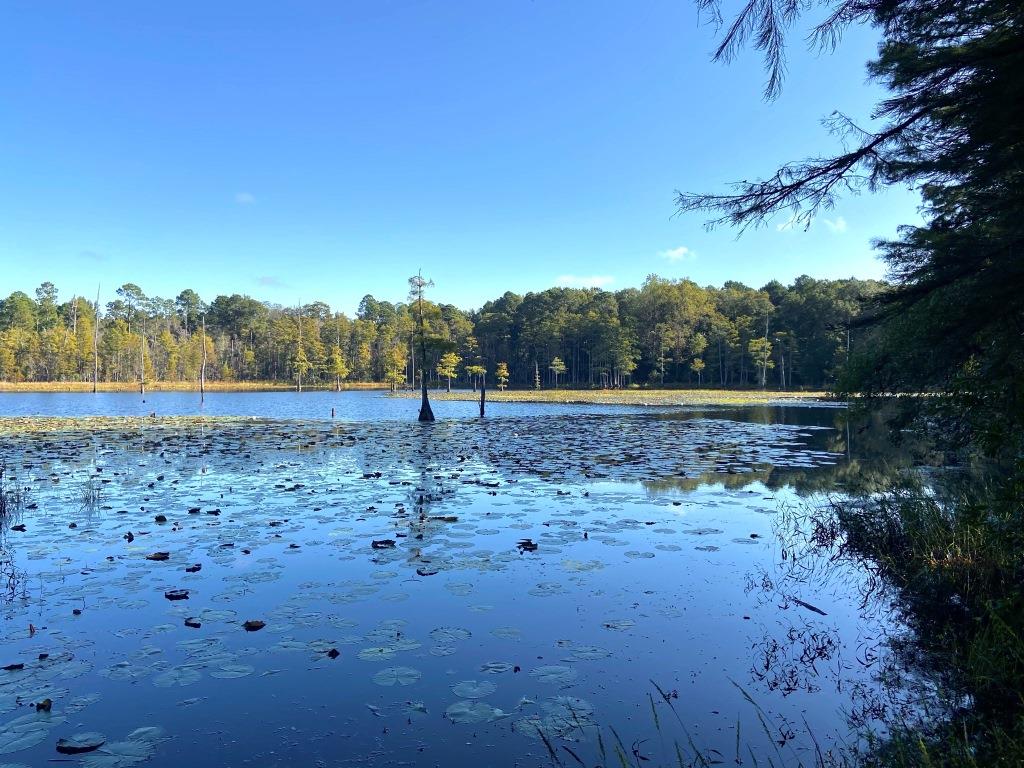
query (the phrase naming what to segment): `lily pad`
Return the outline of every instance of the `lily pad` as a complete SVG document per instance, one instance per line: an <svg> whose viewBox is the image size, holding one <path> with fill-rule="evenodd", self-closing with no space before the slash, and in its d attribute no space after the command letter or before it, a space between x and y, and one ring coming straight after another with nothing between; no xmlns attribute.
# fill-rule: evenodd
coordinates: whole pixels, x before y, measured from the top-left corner
<svg viewBox="0 0 1024 768"><path fill-rule="evenodd" d="M32 747L44 741L50 729L64 722L64 717L54 717L46 713L33 713L16 718L0 726L0 754L8 754Z"/></svg>
<svg viewBox="0 0 1024 768"><path fill-rule="evenodd" d="M454 703L447 708L446 713L447 718L455 723L468 724L492 721L504 713L481 701L462 700Z"/></svg>
<svg viewBox="0 0 1024 768"><path fill-rule="evenodd" d="M452 686L452 692L457 696L463 699L478 699L483 698L492 694L496 691L497 687L493 682L487 681L466 680L459 682Z"/></svg>
<svg viewBox="0 0 1024 768"><path fill-rule="evenodd" d="M196 683L200 680L202 676L200 672L193 667L181 665L171 668L153 678L153 684L158 687L181 687Z"/></svg>
<svg viewBox="0 0 1024 768"><path fill-rule="evenodd" d="M82 768L130 768L143 763L151 758L160 742L164 740L162 729L154 727L143 727L135 730L121 741L107 743L96 751L85 755L82 759Z"/></svg>
<svg viewBox="0 0 1024 768"><path fill-rule="evenodd" d="M255 671L254 667L244 664L225 664L210 670L210 677L220 679L234 679L249 676Z"/></svg>
<svg viewBox="0 0 1024 768"><path fill-rule="evenodd" d="M542 683L557 684L563 685L572 683L578 676L577 670L571 667L562 665L546 665L535 668L530 671L530 675Z"/></svg>
<svg viewBox="0 0 1024 768"><path fill-rule="evenodd" d="M440 644L447 644L456 641L465 640L471 638L471 632L467 629L455 627L440 627L433 630L429 633L431 638Z"/></svg>
<svg viewBox="0 0 1024 768"><path fill-rule="evenodd" d="M421 678L422 674L419 670L409 667L400 666L396 667L388 667L377 672L373 677L373 682L378 685L390 687L395 685L406 686L413 684Z"/></svg>

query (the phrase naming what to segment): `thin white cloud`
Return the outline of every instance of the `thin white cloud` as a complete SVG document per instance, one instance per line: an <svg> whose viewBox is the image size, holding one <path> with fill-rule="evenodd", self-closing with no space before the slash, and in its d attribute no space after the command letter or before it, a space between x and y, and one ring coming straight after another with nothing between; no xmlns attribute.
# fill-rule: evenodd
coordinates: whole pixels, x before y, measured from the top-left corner
<svg viewBox="0 0 1024 768"><path fill-rule="evenodd" d="M579 276L568 274L556 278L555 285L562 287L591 288L602 288L614 282L614 278L606 275Z"/></svg>
<svg viewBox="0 0 1024 768"><path fill-rule="evenodd" d="M822 219L823 222L830 231L837 234L845 233L847 230L847 223L843 217L839 216L834 220L826 219Z"/></svg>
<svg viewBox="0 0 1024 768"><path fill-rule="evenodd" d="M685 261L692 261L697 258L697 254L686 246L680 246L675 248L664 250L658 252L659 257L673 263Z"/></svg>
<svg viewBox="0 0 1024 768"><path fill-rule="evenodd" d="M847 223L843 217L839 216L834 219L822 218L813 220L809 223L804 223L800 221L798 214L794 213L787 221L780 223L776 225L776 230L780 232L786 232L794 230L799 224L801 229L806 231L810 225L819 221L833 234L841 234L846 232L848 227Z"/></svg>
<svg viewBox="0 0 1024 768"><path fill-rule="evenodd" d="M235 202L240 205L253 205L256 201L256 196L249 192L239 192L235 194Z"/></svg>
<svg viewBox="0 0 1024 768"><path fill-rule="evenodd" d="M257 284L264 287L287 287L285 283L279 278L275 276L259 276L256 280Z"/></svg>

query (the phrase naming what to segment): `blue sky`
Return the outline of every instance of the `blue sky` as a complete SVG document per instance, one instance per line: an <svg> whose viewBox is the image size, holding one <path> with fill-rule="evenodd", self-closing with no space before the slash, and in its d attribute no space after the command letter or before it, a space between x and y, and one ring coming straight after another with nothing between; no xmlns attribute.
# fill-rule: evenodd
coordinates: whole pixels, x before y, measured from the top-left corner
<svg viewBox="0 0 1024 768"><path fill-rule="evenodd" d="M782 220L739 238L729 229L705 232L700 216L673 217L673 190L717 190L730 181L771 173L776 164L835 146L819 121L835 109L866 119L880 92L865 80L864 63L875 53L876 33L854 28L834 55L809 54L794 36L785 91L776 102L761 101L764 73L754 52L727 66L710 62L716 32L700 24L690 0L623 2L563 0L361 0L357 2L23 2L7 1L0 37L0 295L53 280L65 296L103 288L105 301L122 282L136 282L150 295L172 296L190 286L208 300L218 293L244 293L283 304L320 299L351 313L366 292L390 300L404 299L406 278L420 267L437 282L433 298L471 308L507 290L526 292L560 284L594 284L613 289L639 284L649 272L715 285L732 278L755 285L805 274L821 277L879 277L885 274L869 243L916 218L916 197L906 189L846 199L807 231L786 229Z"/></svg>

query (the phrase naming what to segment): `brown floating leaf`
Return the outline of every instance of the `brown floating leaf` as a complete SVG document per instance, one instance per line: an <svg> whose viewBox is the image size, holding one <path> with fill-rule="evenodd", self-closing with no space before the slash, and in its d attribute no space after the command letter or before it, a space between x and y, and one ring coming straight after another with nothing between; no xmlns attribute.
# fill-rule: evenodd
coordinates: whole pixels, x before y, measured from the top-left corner
<svg viewBox="0 0 1024 768"><path fill-rule="evenodd" d="M184 625L190 628L197 629L201 628L201 622L194 618L189 617L184 620Z"/></svg>
<svg viewBox="0 0 1024 768"><path fill-rule="evenodd" d="M185 589L176 589L165 592L165 598L172 601L189 599L189 590Z"/></svg>
<svg viewBox="0 0 1024 768"><path fill-rule="evenodd" d="M47 698L35 704L36 712L50 712L52 709L52 700L49 698Z"/></svg>
<svg viewBox="0 0 1024 768"><path fill-rule="evenodd" d="M102 734L96 733L83 733L74 735L69 738L63 738L59 739L56 745L57 752L67 755L73 755L89 753L98 749L106 743L106 739Z"/></svg>
<svg viewBox="0 0 1024 768"><path fill-rule="evenodd" d="M333 660L337 658L341 655L339 651L335 648L331 648L326 654L329 658Z"/></svg>
<svg viewBox="0 0 1024 768"><path fill-rule="evenodd" d="M396 544L395 540L389 539L384 539L380 540L372 540L372 549L379 549L394 548Z"/></svg>
<svg viewBox="0 0 1024 768"><path fill-rule="evenodd" d="M18 671L24 669L24 663L13 663L15 664L10 664L3 667L2 666L2 670L7 671Z"/></svg>
<svg viewBox="0 0 1024 768"><path fill-rule="evenodd" d="M147 555L145 559L152 561L167 561L170 556L170 552L154 552L154 553Z"/></svg>
<svg viewBox="0 0 1024 768"><path fill-rule="evenodd" d="M197 563L185 568L186 573L196 573L200 571L203 565Z"/></svg>
<svg viewBox="0 0 1024 768"><path fill-rule="evenodd" d="M243 627L246 631L251 632L258 631L262 629L266 626L265 622L258 620L248 620L244 622Z"/></svg>

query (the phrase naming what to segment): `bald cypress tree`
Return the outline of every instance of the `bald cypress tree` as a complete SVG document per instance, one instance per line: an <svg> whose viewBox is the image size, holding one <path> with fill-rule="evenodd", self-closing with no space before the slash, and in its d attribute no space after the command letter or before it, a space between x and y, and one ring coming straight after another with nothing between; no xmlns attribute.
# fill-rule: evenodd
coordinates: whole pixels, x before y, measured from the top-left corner
<svg viewBox="0 0 1024 768"><path fill-rule="evenodd" d="M423 301L426 288L433 287L433 281L424 279L420 271L417 275L409 278L410 291L409 296L415 307L421 366L420 372L421 388L421 405L418 420L422 422L431 422L435 420L429 401L427 389L426 374L426 335L423 308Z"/></svg>

